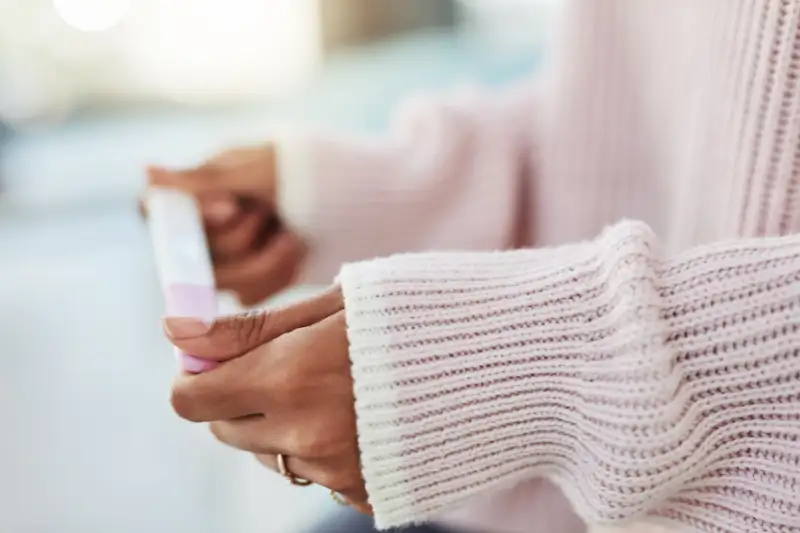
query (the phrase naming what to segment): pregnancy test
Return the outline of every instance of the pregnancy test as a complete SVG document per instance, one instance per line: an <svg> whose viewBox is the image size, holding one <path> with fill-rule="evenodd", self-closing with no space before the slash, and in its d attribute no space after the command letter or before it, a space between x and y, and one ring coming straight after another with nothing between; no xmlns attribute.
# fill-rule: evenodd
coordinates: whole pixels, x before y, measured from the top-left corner
<svg viewBox="0 0 800 533"><path fill-rule="evenodd" d="M147 218L154 249L156 263L165 300L167 317L195 318L212 325L217 315L217 297L212 263L199 206L194 197L179 191L163 188L153 188L148 191L146 202L148 214ZM197 374L213 369L217 363L197 358L176 348L176 356L185 372Z"/></svg>

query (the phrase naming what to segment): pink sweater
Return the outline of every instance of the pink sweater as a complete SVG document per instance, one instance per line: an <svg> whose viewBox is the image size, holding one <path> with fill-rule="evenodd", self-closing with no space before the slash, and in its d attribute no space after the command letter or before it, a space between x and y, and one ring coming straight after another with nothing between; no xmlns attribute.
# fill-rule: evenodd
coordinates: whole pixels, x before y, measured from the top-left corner
<svg viewBox="0 0 800 533"><path fill-rule="evenodd" d="M639 520L662 522L677 530L715 533L800 532L800 29L800 0L608 0L570 4L546 67L536 82L497 94L466 93L446 101L420 100L406 108L388 139L363 140L308 134L281 144L281 208L288 222L308 239L312 252L303 280L327 283L344 262L339 278L345 295L364 476L379 526L390 527L455 513L480 531L574 533L589 524L620 525Z"/></svg>

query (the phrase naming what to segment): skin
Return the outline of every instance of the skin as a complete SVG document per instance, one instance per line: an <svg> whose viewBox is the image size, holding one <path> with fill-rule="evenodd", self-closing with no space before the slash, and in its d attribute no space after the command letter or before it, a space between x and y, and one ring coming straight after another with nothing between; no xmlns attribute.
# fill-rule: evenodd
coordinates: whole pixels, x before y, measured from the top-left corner
<svg viewBox="0 0 800 533"><path fill-rule="evenodd" d="M305 254L305 248L300 238L280 224L276 207L276 158L274 146L268 145L226 151L195 168L178 170L150 167L148 171L148 184L152 186L176 188L192 194L199 200L204 216L207 235L214 263L217 287L233 292L243 306L250 307L289 287L296 276Z"/></svg>
<svg viewBox="0 0 800 533"><path fill-rule="evenodd" d="M289 470L299 477L336 491L359 512L372 513L361 474L343 297L339 287L333 287L318 296L282 309L257 311L219 319L211 326L190 318L165 318L164 330L174 345L195 356L221 363L216 369L200 375L180 374L174 380L171 402L178 415L191 422L208 423L214 436L227 445L251 453L267 468L277 471L277 454L285 454ZM244 305L250 306L290 286L306 252L300 239L277 222L274 148L267 146L228 151L193 169L173 171L151 166L148 173L150 185L177 188L195 195L201 203L219 287L233 292Z"/></svg>

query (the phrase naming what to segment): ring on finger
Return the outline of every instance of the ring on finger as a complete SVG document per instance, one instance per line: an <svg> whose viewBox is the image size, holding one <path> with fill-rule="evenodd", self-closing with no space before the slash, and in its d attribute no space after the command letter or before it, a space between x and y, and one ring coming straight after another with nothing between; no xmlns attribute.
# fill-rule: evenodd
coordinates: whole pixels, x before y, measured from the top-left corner
<svg viewBox="0 0 800 533"><path fill-rule="evenodd" d="M303 487L307 487L313 484L311 481L297 477L287 466L287 457L283 454L278 453L276 457L277 459L278 472L289 481L293 485Z"/></svg>

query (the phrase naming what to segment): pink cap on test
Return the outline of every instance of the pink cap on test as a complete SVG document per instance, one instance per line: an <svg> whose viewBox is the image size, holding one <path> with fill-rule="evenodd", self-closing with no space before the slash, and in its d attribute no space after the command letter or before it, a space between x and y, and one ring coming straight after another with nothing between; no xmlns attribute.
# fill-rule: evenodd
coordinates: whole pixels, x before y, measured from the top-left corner
<svg viewBox="0 0 800 533"><path fill-rule="evenodd" d="M211 287L200 285L180 283L171 283L165 289L166 311L168 317L196 318L209 324L213 324L217 311L217 302L215 290ZM195 374L206 372L217 367L219 363L201 359L176 349L176 354L183 369L187 372Z"/></svg>

